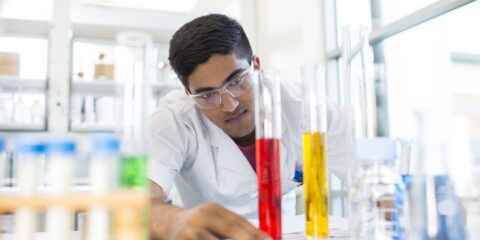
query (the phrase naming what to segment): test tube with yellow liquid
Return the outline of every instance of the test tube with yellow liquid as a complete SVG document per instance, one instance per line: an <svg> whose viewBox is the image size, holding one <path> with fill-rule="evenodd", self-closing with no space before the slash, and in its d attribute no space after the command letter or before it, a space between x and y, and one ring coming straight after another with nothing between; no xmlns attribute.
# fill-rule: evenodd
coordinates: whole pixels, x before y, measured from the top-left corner
<svg viewBox="0 0 480 240"><path fill-rule="evenodd" d="M326 94L325 81L322 68L317 64L302 65L303 118L303 153L304 157L303 166L304 191L306 218L306 235L307 239L320 239L328 237L328 195L326 149L326 123L327 119L326 112Z"/></svg>

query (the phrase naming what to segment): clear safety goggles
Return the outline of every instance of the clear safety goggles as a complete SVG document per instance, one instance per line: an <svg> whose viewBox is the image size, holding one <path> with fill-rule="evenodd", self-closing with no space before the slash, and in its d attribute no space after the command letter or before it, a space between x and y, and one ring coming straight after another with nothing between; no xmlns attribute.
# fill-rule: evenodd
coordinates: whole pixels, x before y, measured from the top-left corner
<svg viewBox="0 0 480 240"><path fill-rule="evenodd" d="M243 71L226 83L225 83L223 87L196 94L190 95L194 100L199 107L203 109L210 109L218 107L222 102L222 95L226 93L235 98L239 97L252 88L253 84L252 81L253 69L251 68Z"/></svg>

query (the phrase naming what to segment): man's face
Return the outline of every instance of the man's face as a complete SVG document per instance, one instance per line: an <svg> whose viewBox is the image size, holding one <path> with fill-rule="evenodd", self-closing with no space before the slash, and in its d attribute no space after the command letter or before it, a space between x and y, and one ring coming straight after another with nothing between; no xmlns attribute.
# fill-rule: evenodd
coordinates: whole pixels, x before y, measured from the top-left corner
<svg viewBox="0 0 480 240"><path fill-rule="evenodd" d="M252 87L240 96L235 98L227 93L221 94L221 104L217 107L206 109L199 108L211 121L226 132L231 138L237 138L245 136L252 132L255 126L254 121L254 92ZM212 55L207 62L199 65L195 68L193 72L188 78L190 93L195 94L201 93L209 90L221 88L222 87L244 70L248 70L250 67L246 59L238 58L234 53L226 55L217 54Z"/></svg>

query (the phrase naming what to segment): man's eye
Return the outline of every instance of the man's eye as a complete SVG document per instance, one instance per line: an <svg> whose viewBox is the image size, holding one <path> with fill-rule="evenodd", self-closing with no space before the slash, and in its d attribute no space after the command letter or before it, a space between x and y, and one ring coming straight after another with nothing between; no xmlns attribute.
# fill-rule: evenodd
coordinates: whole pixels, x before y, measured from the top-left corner
<svg viewBox="0 0 480 240"><path fill-rule="evenodd" d="M207 99L216 95L216 92L211 92L209 93L204 93L202 96L202 98Z"/></svg>
<svg viewBox="0 0 480 240"><path fill-rule="evenodd" d="M231 86L235 86L239 84L241 82L242 78L243 77L238 77L240 78L237 78L233 80L228 84Z"/></svg>

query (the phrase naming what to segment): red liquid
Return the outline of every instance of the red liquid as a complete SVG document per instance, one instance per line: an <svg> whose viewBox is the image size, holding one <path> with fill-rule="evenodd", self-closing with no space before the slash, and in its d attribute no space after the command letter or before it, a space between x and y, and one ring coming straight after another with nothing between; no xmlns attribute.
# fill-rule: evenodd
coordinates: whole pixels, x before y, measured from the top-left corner
<svg viewBox="0 0 480 240"><path fill-rule="evenodd" d="M280 144L279 139L256 139L256 164L259 192L259 221L260 229L268 234L274 239L281 239L282 235L281 224L281 193L280 170Z"/></svg>

